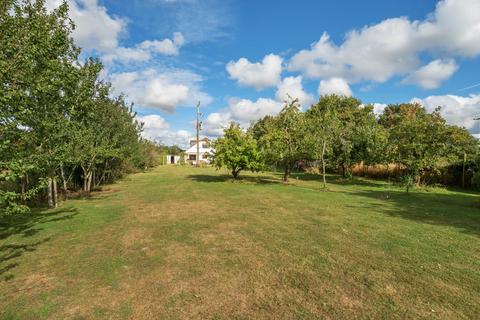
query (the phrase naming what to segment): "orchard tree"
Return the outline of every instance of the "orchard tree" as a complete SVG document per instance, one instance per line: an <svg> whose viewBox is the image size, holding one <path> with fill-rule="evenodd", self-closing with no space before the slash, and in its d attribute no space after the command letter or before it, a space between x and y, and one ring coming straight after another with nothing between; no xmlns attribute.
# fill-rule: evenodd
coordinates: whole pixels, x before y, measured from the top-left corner
<svg viewBox="0 0 480 320"><path fill-rule="evenodd" d="M336 112L337 104L335 103L339 97L334 95L330 96L322 96L317 104L313 105L307 112L306 116L309 130L306 136L309 145L311 146L310 151L310 157L315 160L320 159L322 167L323 186L326 188L326 163L328 155L331 154L334 142L337 134L340 129L340 125Z"/></svg>
<svg viewBox="0 0 480 320"><path fill-rule="evenodd" d="M241 129L240 125L232 122L229 127L224 130L224 136L218 139L213 143L213 147L215 150L213 157L213 163L217 169L224 167L230 170L234 179L236 179L241 171L248 170L255 172L260 170L262 167L262 163L260 155L257 149L257 144L249 132L245 132Z"/></svg>
<svg viewBox="0 0 480 320"><path fill-rule="evenodd" d="M389 105L380 118L380 123L386 127L389 131L389 143L392 147L392 162L403 164L407 170L407 177L411 177L419 186L422 182L422 177L424 173L429 172L438 173L441 166L446 164L445 160L449 157L449 136L448 127L441 116L438 107L433 113L428 113L421 105L414 103L407 104Z"/></svg>
<svg viewBox="0 0 480 320"><path fill-rule="evenodd" d="M46 11L44 0L35 1L6 1L2 8L0 24L0 75L0 104L2 124L8 127L12 132L6 135L15 135L11 145L19 147L20 153L11 153L12 157L22 157L23 163L28 163L30 168L35 168L37 172L46 177L48 182L48 202L50 207L55 206L55 168L61 156L61 144L66 134L64 129L68 120L68 111L71 106L70 94L76 70L76 63L79 52L70 35L74 27L68 16L68 7L65 2L51 12Z"/></svg>
<svg viewBox="0 0 480 320"><path fill-rule="evenodd" d="M363 105L360 100L352 97L340 96L333 95L323 99L330 100L330 103L335 106L335 113L340 130L336 132L332 150L332 159L336 165L342 169L342 176L345 177L347 172L349 173L353 165L368 161L369 158L374 148L379 147L381 136L377 129L377 121L371 105Z"/></svg>
<svg viewBox="0 0 480 320"><path fill-rule="evenodd" d="M297 98L287 103L278 115L267 120L264 120L262 125L264 132L259 139L260 146L265 158L269 163L281 166L284 170L283 179L286 183L297 161L307 159L309 154L308 150L308 146L305 139L307 132L307 124L305 115L301 111Z"/></svg>
<svg viewBox="0 0 480 320"><path fill-rule="evenodd" d="M58 206L57 181L61 179L65 194L69 184L77 190L77 180L82 180L84 191L89 192L92 186L114 179L136 168L142 163L142 146L139 135L141 129L130 106L126 104L122 96L114 97L110 85L100 80L101 65L98 60L90 59L83 63L79 59L80 50L75 45L71 36L74 25L69 18L67 2L63 1L58 8L51 10L46 9L44 0L7 0L1 2L0 9L0 201L0 214L26 211L29 199L37 195L43 200L42 189L46 194L49 207ZM79 175L78 168L82 168L83 174Z"/></svg>

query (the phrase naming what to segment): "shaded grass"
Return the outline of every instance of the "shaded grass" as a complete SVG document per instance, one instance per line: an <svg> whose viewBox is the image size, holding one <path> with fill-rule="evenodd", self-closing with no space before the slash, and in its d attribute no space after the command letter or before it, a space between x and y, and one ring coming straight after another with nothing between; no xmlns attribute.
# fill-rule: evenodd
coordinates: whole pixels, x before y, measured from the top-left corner
<svg viewBox="0 0 480 320"><path fill-rule="evenodd" d="M360 179L349 181L330 175L328 191L323 192L319 176L296 174L288 185L282 183L276 174L245 174L237 182L215 169L165 166L146 173L131 176L106 191L85 199L72 200L56 211L39 210L31 215L11 218L0 222L0 295L0 319L91 319L199 319L294 318L299 319L336 318L409 318L468 319L480 314L480 225L479 194L442 189L419 190L409 195L383 181Z"/></svg>

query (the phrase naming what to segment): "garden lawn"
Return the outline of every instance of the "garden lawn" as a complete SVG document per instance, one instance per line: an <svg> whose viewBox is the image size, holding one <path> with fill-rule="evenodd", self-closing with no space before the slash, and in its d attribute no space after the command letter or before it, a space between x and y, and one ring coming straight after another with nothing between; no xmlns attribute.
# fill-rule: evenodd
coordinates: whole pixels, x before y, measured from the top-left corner
<svg viewBox="0 0 480 320"><path fill-rule="evenodd" d="M181 166L162 166L145 173L133 175L87 198L67 201L57 210L36 210L32 214L4 219L0 223L0 319L340 319L369 318L406 319L472 319L480 316L480 194L440 189L416 190L409 195L385 182L360 179L344 181L334 176L329 176L329 191L322 191L320 177L302 174L294 175L289 184L282 183L279 175L267 173L246 174L238 181L233 181L221 170Z"/></svg>

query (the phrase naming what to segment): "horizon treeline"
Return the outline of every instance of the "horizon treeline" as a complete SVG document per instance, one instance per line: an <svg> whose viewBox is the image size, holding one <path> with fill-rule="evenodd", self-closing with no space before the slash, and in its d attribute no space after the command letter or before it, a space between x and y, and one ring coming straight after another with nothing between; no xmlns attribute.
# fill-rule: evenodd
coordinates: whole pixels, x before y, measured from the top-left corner
<svg viewBox="0 0 480 320"><path fill-rule="evenodd" d="M154 165L158 160L158 148L154 143L141 139L142 124L137 121L131 105L126 102L123 96L115 96L109 83L103 81L100 76L103 66L97 59L89 58L81 63L81 51L75 44L71 36L74 25L68 16L68 5L64 2L57 10L47 11L43 0L31 1L6 0L0 3L0 200L0 215L25 212L29 210L29 205L47 203L50 208L57 207L59 194L66 196L69 191L81 191L87 193L101 184L112 182L126 173Z"/></svg>

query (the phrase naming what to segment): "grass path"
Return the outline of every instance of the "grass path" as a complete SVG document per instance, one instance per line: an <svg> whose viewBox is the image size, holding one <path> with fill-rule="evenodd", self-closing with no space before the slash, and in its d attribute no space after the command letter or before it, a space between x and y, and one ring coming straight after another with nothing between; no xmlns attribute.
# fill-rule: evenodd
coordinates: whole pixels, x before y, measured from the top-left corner
<svg viewBox="0 0 480 320"><path fill-rule="evenodd" d="M480 216L479 195L438 189L408 195L382 182L361 180L350 183L331 178L330 191L324 193L315 177L300 175L288 185L281 184L279 178L270 174L248 175L241 181L232 181L212 169L164 166L148 172L131 176L88 199L71 200L55 211L40 211L0 222L0 319L316 319L389 318L472 319L480 314Z"/></svg>

